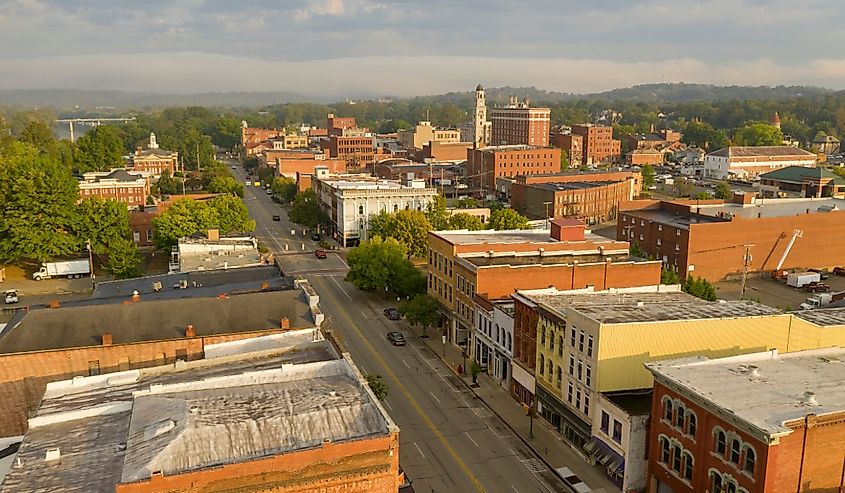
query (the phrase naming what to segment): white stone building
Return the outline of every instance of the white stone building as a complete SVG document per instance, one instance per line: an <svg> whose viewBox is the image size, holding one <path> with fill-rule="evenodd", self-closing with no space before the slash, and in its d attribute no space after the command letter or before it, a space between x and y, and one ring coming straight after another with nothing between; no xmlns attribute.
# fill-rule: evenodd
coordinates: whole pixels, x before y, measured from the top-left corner
<svg viewBox="0 0 845 493"><path fill-rule="evenodd" d="M484 297L475 295L476 321L473 333L473 341L469 345L472 358L479 363L484 371L506 389L510 389L510 379L512 367L513 335L513 324L514 304L512 300L489 300Z"/></svg>
<svg viewBox="0 0 845 493"><path fill-rule="evenodd" d="M816 167L817 155L796 147L786 146L731 146L707 154L704 158L704 169L705 177L719 179L735 178L752 179L758 175L789 166Z"/></svg>

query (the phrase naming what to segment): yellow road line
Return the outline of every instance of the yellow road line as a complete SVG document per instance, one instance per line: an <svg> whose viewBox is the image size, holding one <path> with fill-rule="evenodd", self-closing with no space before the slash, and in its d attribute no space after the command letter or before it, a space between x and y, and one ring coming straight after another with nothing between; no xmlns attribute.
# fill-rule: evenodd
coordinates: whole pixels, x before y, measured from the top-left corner
<svg viewBox="0 0 845 493"><path fill-rule="evenodd" d="M435 435L452 457L455 462L461 469L479 493L485 493L486 491L464 461L461 458L457 452L448 442L432 421L425 413L422 408L392 370L376 349L371 344L351 318L341 303L337 303L339 310L343 315L351 327L359 336L371 353L384 369L386 374L395 381L396 386L402 393L415 410L422 418L426 425ZM321 284L323 284L323 280L316 280ZM328 292L323 285L323 292Z"/></svg>

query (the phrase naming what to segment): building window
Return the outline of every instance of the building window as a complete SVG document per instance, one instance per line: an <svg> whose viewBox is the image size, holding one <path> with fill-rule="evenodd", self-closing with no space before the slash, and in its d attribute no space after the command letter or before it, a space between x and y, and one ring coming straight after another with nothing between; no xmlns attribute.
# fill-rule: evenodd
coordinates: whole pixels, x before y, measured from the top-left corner
<svg viewBox="0 0 845 493"><path fill-rule="evenodd" d="M571 329L570 336L570 344L572 348L574 348L576 344L576 330L574 327Z"/></svg>
<svg viewBox="0 0 845 493"><path fill-rule="evenodd" d="M726 437L724 432L719 429L716 433L715 448L715 452L720 455L724 456L726 449Z"/></svg>
<svg viewBox="0 0 845 493"><path fill-rule="evenodd" d="M675 427L679 429L683 429L684 425L685 417L685 408L679 405L676 412L675 419Z"/></svg>
<svg viewBox="0 0 845 493"><path fill-rule="evenodd" d="M694 464L694 460L691 454L684 452L684 467L683 478L688 481L692 481L693 470Z"/></svg>
<svg viewBox="0 0 845 493"><path fill-rule="evenodd" d="M694 438L696 434L697 423L697 419L695 414L689 411L688 416L688 420L686 433Z"/></svg>
<svg viewBox="0 0 845 493"><path fill-rule="evenodd" d="M672 401L667 397L664 401L663 419L671 423L673 416L673 406Z"/></svg>
<svg viewBox="0 0 845 493"><path fill-rule="evenodd" d="M539 360L539 370L541 377L543 374L545 362L545 359L543 355L541 354L540 353Z"/></svg>
<svg viewBox="0 0 845 493"><path fill-rule="evenodd" d="M590 365L586 365L585 372L585 385L589 387L591 386L591 367Z"/></svg>
<svg viewBox="0 0 845 493"><path fill-rule="evenodd" d="M583 364L581 360L579 358L577 368L577 378L580 382L582 378L583 368Z"/></svg>
<svg viewBox="0 0 845 493"><path fill-rule="evenodd" d="M363 205L359 205L358 209L358 213L359 215L363 215L364 213L364 209Z"/></svg>
<svg viewBox="0 0 845 493"><path fill-rule="evenodd" d="M506 334L507 340L507 350L510 351L512 350L512 337L510 333L508 333Z"/></svg>
<svg viewBox="0 0 845 493"><path fill-rule="evenodd" d="M577 389L576 392L575 403L575 407L579 409L580 409L581 405L581 397L582 393L580 389Z"/></svg>
<svg viewBox="0 0 845 493"><path fill-rule="evenodd" d="M590 412L590 397L588 392L585 392L584 397L584 407L583 411L585 415L589 416Z"/></svg>
<svg viewBox="0 0 845 493"><path fill-rule="evenodd" d="M682 450L680 446L675 446L673 448L671 469L677 473L680 473L681 469L681 455Z"/></svg>
<svg viewBox="0 0 845 493"><path fill-rule="evenodd" d="M574 356L570 355L569 366L569 375L574 375L575 367L575 360Z"/></svg>
<svg viewBox="0 0 845 493"><path fill-rule="evenodd" d="M613 424L613 432L612 436L613 440L617 442L617 443L621 443L622 439L622 423L614 419Z"/></svg>
<svg viewBox="0 0 845 493"><path fill-rule="evenodd" d="M563 355L564 339L563 335L560 335L558 339L558 355L562 357Z"/></svg>
<svg viewBox="0 0 845 493"><path fill-rule="evenodd" d="M559 367L557 369L556 379L556 383L559 385L561 384L562 378L562 369L563 368Z"/></svg>
<svg viewBox="0 0 845 493"><path fill-rule="evenodd" d="M584 351L585 334L584 331L580 331L579 342L579 351L582 352Z"/></svg>
<svg viewBox="0 0 845 493"><path fill-rule="evenodd" d="M750 448L747 448L745 454L745 459L744 461L743 470L748 473L753 475L754 472L756 459L754 450Z"/></svg>
<svg viewBox="0 0 845 493"><path fill-rule="evenodd" d="M606 434L610 433L609 432L609 416L607 412L602 410L601 415L601 419L600 430Z"/></svg>
<svg viewBox="0 0 845 493"><path fill-rule="evenodd" d="M544 326L541 330L541 345L545 346L546 342L546 329Z"/></svg>
<svg viewBox="0 0 845 493"><path fill-rule="evenodd" d="M668 464L670 455L670 445L668 439L665 437L660 437L661 447L661 452L660 461L664 464Z"/></svg>
<svg viewBox="0 0 845 493"><path fill-rule="evenodd" d="M722 493L722 485L723 487L722 476L718 473L714 471L710 473L711 482L710 483L710 493Z"/></svg>
<svg viewBox="0 0 845 493"><path fill-rule="evenodd" d="M594 339L592 335L590 335L589 337L588 335L587 346L587 356L592 358L593 354L593 347Z"/></svg>
<svg viewBox="0 0 845 493"><path fill-rule="evenodd" d="M550 358L550 360L548 362L548 378L550 382L552 378L554 373L553 374L554 367L553 363Z"/></svg>
<svg viewBox="0 0 845 493"><path fill-rule="evenodd" d="M738 439L734 439L731 443L730 458L730 462L735 464L739 464L740 456L741 444Z"/></svg>

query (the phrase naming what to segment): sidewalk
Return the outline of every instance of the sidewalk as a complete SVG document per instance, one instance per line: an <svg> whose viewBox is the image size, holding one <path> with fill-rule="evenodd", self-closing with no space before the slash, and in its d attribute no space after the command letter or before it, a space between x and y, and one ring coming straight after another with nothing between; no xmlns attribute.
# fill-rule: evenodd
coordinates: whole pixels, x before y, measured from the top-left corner
<svg viewBox="0 0 845 493"><path fill-rule="evenodd" d="M589 489L583 488L578 491L601 493L614 493L620 491L599 469L590 465L561 438L542 417L536 416L533 421L533 440L529 435L529 418L521 405L510 395L508 391L483 373L478 375L478 388L469 387L506 425L544 461L546 465L560 474L560 469L565 467L572 471ZM427 332L430 337L420 339L456 374L459 365L464 365L461 349L451 343L446 343L444 357L444 346L440 337L434 329ZM469 386L471 382L471 376L468 370L462 380ZM422 331L414 326L412 329L418 336Z"/></svg>

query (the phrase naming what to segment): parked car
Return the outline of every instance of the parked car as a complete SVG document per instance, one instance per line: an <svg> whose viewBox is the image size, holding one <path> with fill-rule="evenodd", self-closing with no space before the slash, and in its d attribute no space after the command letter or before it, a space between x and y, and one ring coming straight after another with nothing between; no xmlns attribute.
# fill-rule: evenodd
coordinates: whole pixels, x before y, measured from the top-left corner
<svg viewBox="0 0 845 493"><path fill-rule="evenodd" d="M7 290L6 289L4 298L5 304L14 304L19 302L19 300L17 292L15 289L9 289L11 290Z"/></svg>
<svg viewBox="0 0 845 493"><path fill-rule="evenodd" d="M826 270L820 269L812 268L808 269L808 272L814 272L819 274L821 280L826 280L830 277L829 276L826 271Z"/></svg>
<svg viewBox="0 0 845 493"><path fill-rule="evenodd" d="M272 217L272 220L275 221L280 221L280 215L276 214L275 213Z"/></svg>
<svg viewBox="0 0 845 493"><path fill-rule="evenodd" d="M383 312L383 313L387 319L392 320L399 320L401 319L401 315L397 308L386 308Z"/></svg>
<svg viewBox="0 0 845 493"><path fill-rule="evenodd" d="M268 195L272 195L272 190L268 188L267 190L266 188L266 194Z"/></svg>
<svg viewBox="0 0 845 493"><path fill-rule="evenodd" d="M327 254L325 250L323 249L318 249L316 250L315 251L315 256L319 259L325 259L327 258Z"/></svg>
<svg viewBox="0 0 845 493"><path fill-rule="evenodd" d="M311 239L314 241L320 241L322 238L320 234L318 233L314 233L313 235L312 233Z"/></svg>
<svg viewBox="0 0 845 493"><path fill-rule="evenodd" d="M832 272L834 275L841 276L845 276L845 267L834 267Z"/></svg>
<svg viewBox="0 0 845 493"><path fill-rule="evenodd" d="M389 342L396 346L405 346L405 338L403 333L394 331L387 334L387 338Z"/></svg>

